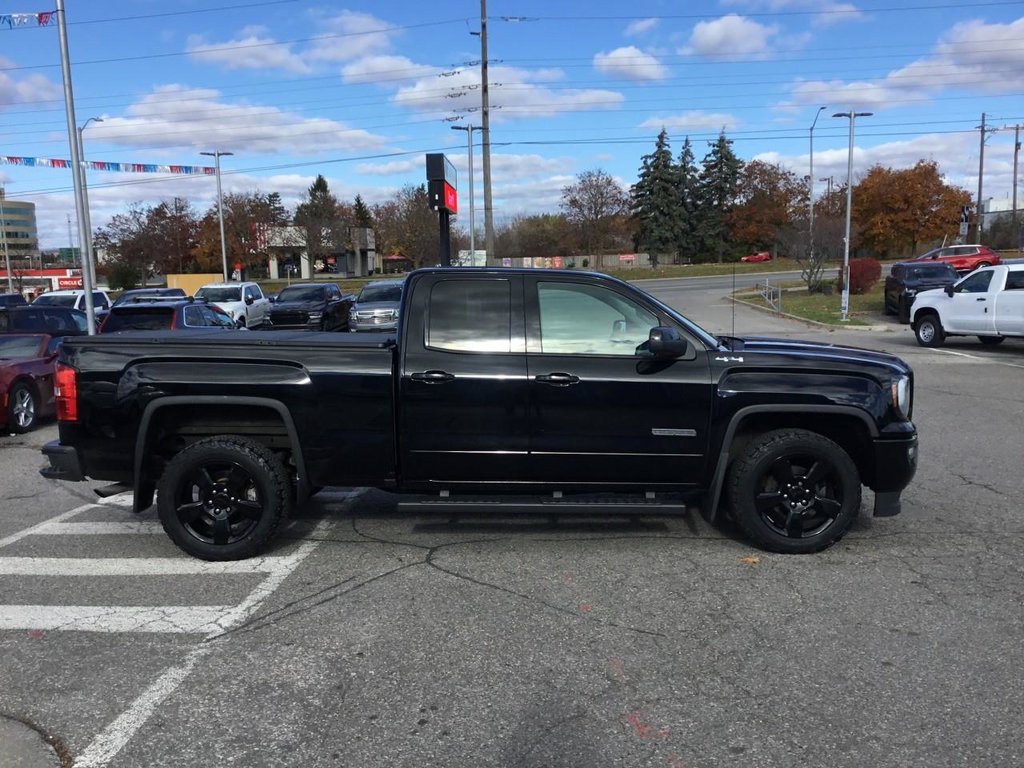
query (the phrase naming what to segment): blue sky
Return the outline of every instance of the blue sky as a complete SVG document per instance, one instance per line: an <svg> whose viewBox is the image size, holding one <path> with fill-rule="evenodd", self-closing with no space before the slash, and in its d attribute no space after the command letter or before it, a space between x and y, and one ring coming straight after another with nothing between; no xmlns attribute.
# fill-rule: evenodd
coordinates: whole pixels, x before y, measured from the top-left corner
<svg viewBox="0 0 1024 768"><path fill-rule="evenodd" d="M722 0L715 2L572 0L491 0L487 4L494 216L497 223L519 214L557 210L562 189L584 170L604 169L628 188L663 125L676 152L689 134L699 161L724 127L739 157L778 162L802 176L808 173L809 129L822 105L814 132L814 176L842 182L846 174L848 122L831 114L852 109L875 113L857 122L855 175L875 163L904 168L921 159L935 160L948 180L976 193L981 113L995 129L985 146L984 197L1009 198L1012 182L1013 131L1003 128L1024 122L1024 2L846 2L842 0ZM224 191L276 191L293 207L319 172L339 198L379 202L406 184L424 181L424 152L446 152L459 171L460 208L468 212L466 133L450 126L480 125L480 5L479 0L343 2L200 0L111 2L66 0L77 123L101 116L85 130L86 159L154 164L210 164L199 151L234 152L222 160ZM12 29L0 25L0 156L69 158L56 28L29 25ZM89 186L94 228L135 200L150 204L178 195L189 197L202 212L216 196L213 178L89 171ZM0 165L0 177L10 198L36 201L43 247L67 246L74 209L69 171ZM0 0L0 14L51 11L46 0ZM482 209L480 133L476 132L476 204Z"/></svg>

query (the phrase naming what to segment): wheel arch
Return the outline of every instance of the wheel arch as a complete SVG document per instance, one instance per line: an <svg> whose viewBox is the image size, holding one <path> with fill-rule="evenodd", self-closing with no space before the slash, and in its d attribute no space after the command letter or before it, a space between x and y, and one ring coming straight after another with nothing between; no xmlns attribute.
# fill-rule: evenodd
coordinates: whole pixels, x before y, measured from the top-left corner
<svg viewBox="0 0 1024 768"><path fill-rule="evenodd" d="M857 468L862 484L867 484L875 470L870 457L871 440L879 435L877 426L868 413L853 406L807 405L755 405L744 407L733 414L723 436L717 463L704 500L704 513L710 521L716 519L728 467L754 436L778 429L802 429L823 435L839 445L850 457Z"/></svg>
<svg viewBox="0 0 1024 768"><path fill-rule="evenodd" d="M296 490L299 503L312 493L297 429L291 414L282 402L268 398L228 396L168 396L149 403L143 412L136 437L133 465L134 511L139 512L151 506L159 473L159 461L152 461L154 453L166 455L171 442L188 444L203 438L221 434L235 434L257 440L270 449L287 450L295 467L297 478ZM208 429L194 427L198 417L214 414L213 426Z"/></svg>

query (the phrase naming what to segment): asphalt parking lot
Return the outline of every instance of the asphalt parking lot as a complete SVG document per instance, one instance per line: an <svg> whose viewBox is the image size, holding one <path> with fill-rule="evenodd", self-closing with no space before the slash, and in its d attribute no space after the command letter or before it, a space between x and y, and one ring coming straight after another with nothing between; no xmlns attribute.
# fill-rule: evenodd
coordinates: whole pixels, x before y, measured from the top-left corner
<svg viewBox="0 0 1024 768"><path fill-rule="evenodd" d="M183 555L163 536L152 510L135 517L118 496L99 504L86 484L50 484L38 476L39 446L57 433L53 424L20 438L0 435L0 714L34 725L57 746L51 764L87 766L495 766L662 766L668 768L723 766L1011 766L1024 764L1020 714L1024 709L1024 577L1021 516L1024 403L1024 343L1011 341L995 349L959 339L940 350L921 350L906 327L831 333L729 306L718 291L685 291L666 283L656 293L688 310L711 330L781 334L885 349L905 357L916 372L915 419L921 435L921 465L897 518L872 520L868 492L859 523L837 546L815 556L791 557L760 553L728 530L712 528L697 514L673 518L454 519L397 513L394 496L360 489L329 489L303 508L266 558L231 564L200 563Z"/></svg>

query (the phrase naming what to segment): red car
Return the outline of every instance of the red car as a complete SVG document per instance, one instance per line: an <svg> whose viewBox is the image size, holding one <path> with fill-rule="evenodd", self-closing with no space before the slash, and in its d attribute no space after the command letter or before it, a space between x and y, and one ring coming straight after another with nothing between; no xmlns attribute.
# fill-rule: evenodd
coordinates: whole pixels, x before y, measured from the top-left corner
<svg viewBox="0 0 1024 768"><path fill-rule="evenodd" d="M57 355L57 349L62 339L44 334L0 334L0 428L19 433L27 432L33 429L41 416L52 415L55 408L54 387L55 362Z"/></svg>
<svg viewBox="0 0 1024 768"><path fill-rule="evenodd" d="M772 257L770 251L759 251L743 257L739 260L742 262L749 263L755 263L771 261Z"/></svg>
<svg viewBox="0 0 1024 768"><path fill-rule="evenodd" d="M935 249L913 259L913 261L937 261L951 264L957 272L962 274L970 272L978 268L1000 264L1000 257L996 252L986 246L980 245L954 245Z"/></svg>

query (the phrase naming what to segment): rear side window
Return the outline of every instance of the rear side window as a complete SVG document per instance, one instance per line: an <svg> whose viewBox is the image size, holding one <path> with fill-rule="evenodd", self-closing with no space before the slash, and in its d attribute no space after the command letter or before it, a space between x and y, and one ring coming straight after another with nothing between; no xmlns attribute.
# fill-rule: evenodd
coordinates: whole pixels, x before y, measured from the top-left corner
<svg viewBox="0 0 1024 768"><path fill-rule="evenodd" d="M159 309L133 309L129 311L114 311L109 314L103 325L103 333L108 333L132 330L166 330L170 328L173 316L173 308L161 308Z"/></svg>
<svg viewBox="0 0 1024 768"><path fill-rule="evenodd" d="M428 311L427 346L443 350L467 352L511 352L511 288L508 280L462 280L454 279L437 282L431 290Z"/></svg>
<svg viewBox="0 0 1024 768"><path fill-rule="evenodd" d="M1007 275L1005 290L1024 290L1024 271L1010 271Z"/></svg>

